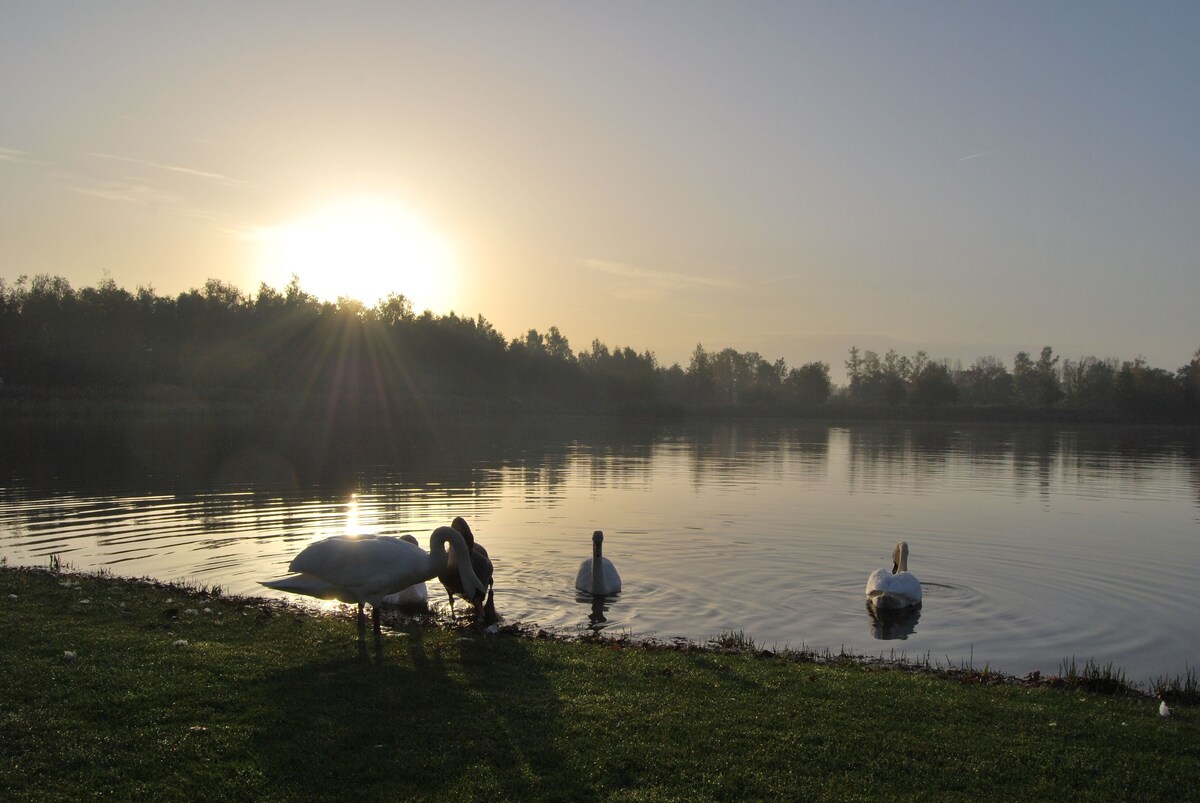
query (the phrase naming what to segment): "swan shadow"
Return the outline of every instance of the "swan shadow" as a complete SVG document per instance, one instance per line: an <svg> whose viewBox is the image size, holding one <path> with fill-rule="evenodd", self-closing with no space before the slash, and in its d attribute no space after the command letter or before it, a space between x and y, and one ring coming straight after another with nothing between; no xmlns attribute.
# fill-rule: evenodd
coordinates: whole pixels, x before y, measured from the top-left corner
<svg viewBox="0 0 1200 803"><path fill-rule="evenodd" d="M500 799L528 799L531 788L558 789L568 799L587 799L595 795L575 757L553 748L568 729L557 687L545 676L542 664L522 639L432 629L418 625L385 629L371 661L368 636L355 650L350 644L310 643L304 646L311 659L292 661L288 668L259 678L254 698L260 709L252 742L266 764L281 799L326 798L332 791L367 788L385 781L393 786L396 799L445 799L462 790L460 777L468 766L477 775L483 772Z"/></svg>
<svg viewBox="0 0 1200 803"><path fill-rule="evenodd" d="M921 604L899 609L878 609L868 601L865 605L869 618L869 626L871 634L875 639L884 640L905 640L916 631L916 626L920 620L921 610Z"/></svg>

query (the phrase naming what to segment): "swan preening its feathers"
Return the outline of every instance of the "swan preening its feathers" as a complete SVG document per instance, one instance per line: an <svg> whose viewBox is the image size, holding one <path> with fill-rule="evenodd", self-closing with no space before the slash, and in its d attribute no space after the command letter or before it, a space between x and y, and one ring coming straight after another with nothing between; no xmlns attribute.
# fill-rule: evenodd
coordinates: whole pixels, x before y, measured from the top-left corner
<svg viewBox="0 0 1200 803"><path fill-rule="evenodd" d="M482 598L486 588L471 569L471 562L463 535L451 527L438 527L430 536L429 553L407 540L389 536L335 536L312 543L293 558L289 566L290 575L260 583L269 588L324 599L334 599L358 604L360 629L363 623L364 604L371 603L376 637L380 634L380 605L384 597L438 576L448 563L447 543L455 555L464 593L469 599Z"/></svg>
<svg viewBox="0 0 1200 803"><path fill-rule="evenodd" d="M593 557L585 560L580 564L575 583L576 589L594 596L599 596L617 593L621 590L621 579L613 563L602 555L603 532L598 530L593 533Z"/></svg>
<svg viewBox="0 0 1200 803"><path fill-rule="evenodd" d="M877 609L901 609L919 605L922 600L922 590L918 578L907 570L907 563L909 548L907 542L901 541L894 547L892 555L893 563L892 571L881 569L875 570L868 578L865 590L869 603Z"/></svg>

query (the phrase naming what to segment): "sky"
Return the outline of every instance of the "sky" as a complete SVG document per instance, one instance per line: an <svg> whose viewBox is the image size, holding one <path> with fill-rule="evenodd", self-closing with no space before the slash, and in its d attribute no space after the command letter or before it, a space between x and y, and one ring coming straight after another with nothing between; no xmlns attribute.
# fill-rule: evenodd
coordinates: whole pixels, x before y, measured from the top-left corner
<svg viewBox="0 0 1200 803"><path fill-rule="evenodd" d="M597 339L686 365L694 348L751 350L794 366L825 360L840 382L848 347L971 361L1052 346L1062 357L1136 358L1173 371L1200 346L1200 9L1196 2L476 2L0 2L0 277L11 285L22 275L63 275L78 289L105 281L173 296L216 278L255 294L262 283L281 289L294 273L310 293L373 302L393 291L438 314L483 315L509 339L556 325L578 352Z"/></svg>

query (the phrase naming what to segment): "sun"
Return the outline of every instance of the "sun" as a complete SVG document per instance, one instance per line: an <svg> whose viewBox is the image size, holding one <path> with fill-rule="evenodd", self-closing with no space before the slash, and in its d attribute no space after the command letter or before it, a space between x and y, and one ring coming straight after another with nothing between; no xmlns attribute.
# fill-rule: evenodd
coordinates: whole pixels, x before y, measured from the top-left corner
<svg viewBox="0 0 1200 803"><path fill-rule="evenodd" d="M268 285L282 288L294 274L305 291L327 302L346 296L362 302L369 307L392 293L404 294L416 310L448 311L455 293L456 269L454 253L449 240L400 203L378 198L355 198L325 204L295 220L259 231L260 271Z"/></svg>

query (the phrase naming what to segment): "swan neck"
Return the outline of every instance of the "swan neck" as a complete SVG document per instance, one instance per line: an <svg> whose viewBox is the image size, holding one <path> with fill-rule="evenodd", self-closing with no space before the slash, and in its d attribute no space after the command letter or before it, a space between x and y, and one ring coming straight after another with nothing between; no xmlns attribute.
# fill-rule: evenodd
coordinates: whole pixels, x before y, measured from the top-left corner
<svg viewBox="0 0 1200 803"><path fill-rule="evenodd" d="M473 571L470 552L463 534L450 527L439 527L434 534L441 555L436 574L443 573L449 559L445 549L447 543L454 552L460 577L468 599L473 599L475 595L483 591L483 584Z"/></svg>
<svg viewBox="0 0 1200 803"><path fill-rule="evenodd" d="M449 528L439 528L431 534L429 548L429 570L432 576L442 573L448 564L448 553L445 546L451 541L449 535L443 531Z"/></svg>

